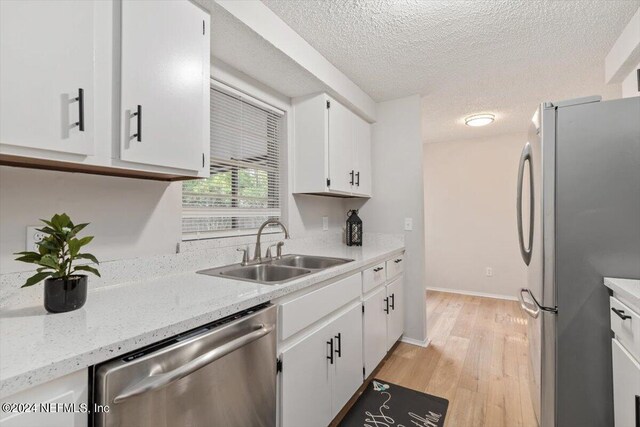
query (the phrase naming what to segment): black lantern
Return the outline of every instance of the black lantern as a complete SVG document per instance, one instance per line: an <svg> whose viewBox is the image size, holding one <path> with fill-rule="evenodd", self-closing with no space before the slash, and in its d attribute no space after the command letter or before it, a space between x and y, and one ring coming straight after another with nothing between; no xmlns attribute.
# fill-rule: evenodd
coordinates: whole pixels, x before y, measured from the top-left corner
<svg viewBox="0 0 640 427"><path fill-rule="evenodd" d="M357 214L358 210L354 209L348 211L348 217L346 223L346 242L347 246L362 246L363 234L363 230L362 232L363 225L362 221Z"/></svg>

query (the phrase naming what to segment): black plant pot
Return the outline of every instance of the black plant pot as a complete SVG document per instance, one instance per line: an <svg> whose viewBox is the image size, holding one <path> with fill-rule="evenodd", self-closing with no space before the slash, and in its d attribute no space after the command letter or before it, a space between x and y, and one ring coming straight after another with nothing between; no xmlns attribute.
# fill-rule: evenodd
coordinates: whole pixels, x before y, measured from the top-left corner
<svg viewBox="0 0 640 427"><path fill-rule="evenodd" d="M47 311L53 313L58 313L70 311L80 308L85 304L87 295L87 283L88 279L86 275L77 275L64 278L53 279L49 278L45 280L44 289L44 306Z"/></svg>

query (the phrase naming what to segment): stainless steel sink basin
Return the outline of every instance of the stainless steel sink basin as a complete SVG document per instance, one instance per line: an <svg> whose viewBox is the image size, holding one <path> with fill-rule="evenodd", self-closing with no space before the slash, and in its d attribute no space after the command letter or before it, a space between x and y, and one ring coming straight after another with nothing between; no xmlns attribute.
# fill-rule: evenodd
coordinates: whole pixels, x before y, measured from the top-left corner
<svg viewBox="0 0 640 427"><path fill-rule="evenodd" d="M199 274L224 277L269 285L281 284L331 267L354 261L352 259L336 258L305 255L286 255L281 258L273 260L269 259L257 264L244 266L237 264L198 271Z"/></svg>
<svg viewBox="0 0 640 427"><path fill-rule="evenodd" d="M290 268L268 264L258 264L255 265L240 267L221 272L221 275L237 278L267 283L274 282L283 282L304 275L309 274L311 271L307 269L297 268Z"/></svg>
<svg viewBox="0 0 640 427"><path fill-rule="evenodd" d="M278 265L312 269L324 269L354 261L352 259L336 258L305 255L284 255L281 259L272 261L272 265Z"/></svg>

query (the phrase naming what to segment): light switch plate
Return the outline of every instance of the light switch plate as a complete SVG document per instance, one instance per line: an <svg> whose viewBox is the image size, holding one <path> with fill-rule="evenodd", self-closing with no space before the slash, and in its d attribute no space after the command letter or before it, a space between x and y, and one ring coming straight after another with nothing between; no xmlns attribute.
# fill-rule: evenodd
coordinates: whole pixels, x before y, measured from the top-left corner
<svg viewBox="0 0 640 427"><path fill-rule="evenodd" d="M327 216L323 216L322 219L322 227L323 231L328 231L329 229L329 217Z"/></svg>
<svg viewBox="0 0 640 427"><path fill-rule="evenodd" d="M486 267L486 276L488 277L492 277L493 275L493 271L492 267Z"/></svg>
<svg viewBox="0 0 640 427"><path fill-rule="evenodd" d="M405 218L404 221L404 230L407 231L412 231L413 229L413 223L412 218Z"/></svg>

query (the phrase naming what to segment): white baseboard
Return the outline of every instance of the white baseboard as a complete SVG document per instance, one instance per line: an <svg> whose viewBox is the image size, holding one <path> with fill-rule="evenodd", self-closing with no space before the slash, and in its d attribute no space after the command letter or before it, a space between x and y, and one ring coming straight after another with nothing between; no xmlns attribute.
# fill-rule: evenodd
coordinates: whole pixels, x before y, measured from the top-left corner
<svg viewBox="0 0 640 427"><path fill-rule="evenodd" d="M461 290L457 290L446 288L428 287L427 290L443 292L453 293L474 296L492 298L498 299L518 301L518 298L515 296L510 296L480 292Z"/></svg>
<svg viewBox="0 0 640 427"><path fill-rule="evenodd" d="M411 338L403 336L402 337L400 341L401 341L408 344L427 348L431 340L428 338L423 339L425 340L418 340Z"/></svg>

